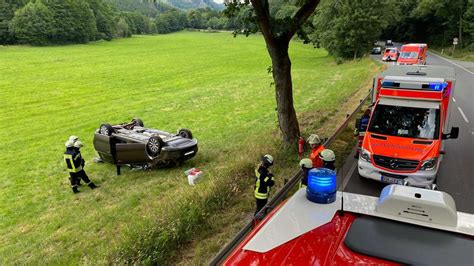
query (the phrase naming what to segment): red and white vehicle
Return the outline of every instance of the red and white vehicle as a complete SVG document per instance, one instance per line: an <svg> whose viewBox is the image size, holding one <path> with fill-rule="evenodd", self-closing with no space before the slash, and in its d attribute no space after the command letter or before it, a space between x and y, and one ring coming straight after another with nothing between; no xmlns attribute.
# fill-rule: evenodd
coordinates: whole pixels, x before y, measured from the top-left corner
<svg viewBox="0 0 474 266"><path fill-rule="evenodd" d="M389 185L384 188L379 198L337 191L336 201L329 204L317 204L306 199L306 189L300 189L289 199L271 212L230 254L222 264L227 265L402 265L474 265L474 215L456 211L454 200L445 192L398 185Z"/></svg>
<svg viewBox="0 0 474 266"><path fill-rule="evenodd" d="M399 57L398 56L397 64L402 65L416 65L414 64L422 65L426 65L427 45L428 44L415 43L413 44L407 44L402 46Z"/></svg>
<svg viewBox="0 0 474 266"><path fill-rule="evenodd" d="M390 48L386 48L384 52L382 57L382 61L397 61L397 60L399 56L399 51L397 47L388 47Z"/></svg>
<svg viewBox="0 0 474 266"><path fill-rule="evenodd" d="M454 93L455 83L455 73L453 68L442 66L395 66L389 68L378 76L374 82L373 107L370 120L362 145L358 162L358 171L360 176L386 183L402 184L427 188L434 188L434 184L443 154L444 146L444 140L457 138L459 129L453 126L449 134L450 102Z"/></svg>

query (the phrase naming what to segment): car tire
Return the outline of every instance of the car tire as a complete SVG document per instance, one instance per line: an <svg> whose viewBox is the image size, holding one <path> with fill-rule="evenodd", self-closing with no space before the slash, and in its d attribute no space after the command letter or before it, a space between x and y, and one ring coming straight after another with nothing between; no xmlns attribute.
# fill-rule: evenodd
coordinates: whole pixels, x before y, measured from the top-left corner
<svg viewBox="0 0 474 266"><path fill-rule="evenodd" d="M187 129L180 129L178 132L178 136L180 136L184 138L191 139L193 139L193 136L191 131Z"/></svg>
<svg viewBox="0 0 474 266"><path fill-rule="evenodd" d="M109 124L102 124L99 128L99 134L109 136L111 136L114 131L113 127Z"/></svg>
<svg viewBox="0 0 474 266"><path fill-rule="evenodd" d="M133 118L131 122L133 122L135 125L136 126L144 127L144 124L142 120L138 118Z"/></svg>
<svg viewBox="0 0 474 266"><path fill-rule="evenodd" d="M150 137L146 145L146 150L148 155L152 157L155 157L159 155L161 151L163 144L163 140L158 136L154 136Z"/></svg>

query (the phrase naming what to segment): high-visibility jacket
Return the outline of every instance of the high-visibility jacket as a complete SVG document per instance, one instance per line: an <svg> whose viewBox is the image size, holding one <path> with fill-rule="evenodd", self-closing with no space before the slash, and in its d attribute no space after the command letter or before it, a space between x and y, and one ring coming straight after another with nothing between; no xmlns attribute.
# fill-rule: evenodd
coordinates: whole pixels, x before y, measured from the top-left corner
<svg viewBox="0 0 474 266"><path fill-rule="evenodd" d="M82 162L83 160L80 152L78 152L73 149L67 149L65 153L64 154L64 160L66 164L67 168L70 173L75 173L79 172L84 169L82 167Z"/></svg>
<svg viewBox="0 0 474 266"><path fill-rule="evenodd" d="M319 153L325 149L326 148L322 145L321 145L314 149L313 149L309 156L309 157L313 163L312 167L315 168L321 167L323 166L323 162L319 156Z"/></svg>
<svg viewBox="0 0 474 266"><path fill-rule="evenodd" d="M273 174L269 172L268 168L265 167L261 165L256 169L255 170L255 177L256 177L254 194L256 199L268 199L270 189L274 184L273 178Z"/></svg>

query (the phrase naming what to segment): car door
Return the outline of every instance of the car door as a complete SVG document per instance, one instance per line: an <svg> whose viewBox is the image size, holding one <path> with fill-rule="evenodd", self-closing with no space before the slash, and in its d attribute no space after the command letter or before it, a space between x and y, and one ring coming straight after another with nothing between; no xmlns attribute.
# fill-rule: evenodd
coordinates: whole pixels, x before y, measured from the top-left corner
<svg viewBox="0 0 474 266"><path fill-rule="evenodd" d="M94 134L93 144L95 149L103 160L109 163L115 164L115 160L112 143L112 137L110 136L104 135L97 133Z"/></svg>
<svg viewBox="0 0 474 266"><path fill-rule="evenodd" d="M117 164L145 164L149 162L149 158L146 152L146 146L144 143L118 142L116 145L116 152Z"/></svg>

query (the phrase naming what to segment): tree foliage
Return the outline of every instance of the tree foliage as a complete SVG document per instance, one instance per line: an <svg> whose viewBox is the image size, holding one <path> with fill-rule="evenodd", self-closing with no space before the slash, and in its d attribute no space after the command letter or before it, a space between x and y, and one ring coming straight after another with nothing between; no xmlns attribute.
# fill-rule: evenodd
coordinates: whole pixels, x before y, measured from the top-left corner
<svg viewBox="0 0 474 266"><path fill-rule="evenodd" d="M354 58L361 57L372 48L373 44L379 37L384 29L392 22L396 22L398 15L397 9L393 0L343 0L333 1L329 0L323 2L318 9L313 21L315 31L311 36L312 40L327 49L329 53L341 58ZM392 12L385 12L389 10Z"/></svg>
<svg viewBox="0 0 474 266"><path fill-rule="evenodd" d="M387 39L394 39L403 42L424 42L438 46L446 46L451 44L454 37L460 38L460 45L471 43L473 40L472 36L469 32L469 25L474 20L469 15L469 11L471 0L400 0L396 7L400 10L398 22L390 24L382 33L382 38Z"/></svg>
<svg viewBox="0 0 474 266"><path fill-rule="evenodd" d="M43 45L48 43L52 34L51 25L53 22L53 13L40 1L35 2L31 2L16 12L11 24L13 31L20 42L25 43L29 43L37 45Z"/></svg>

